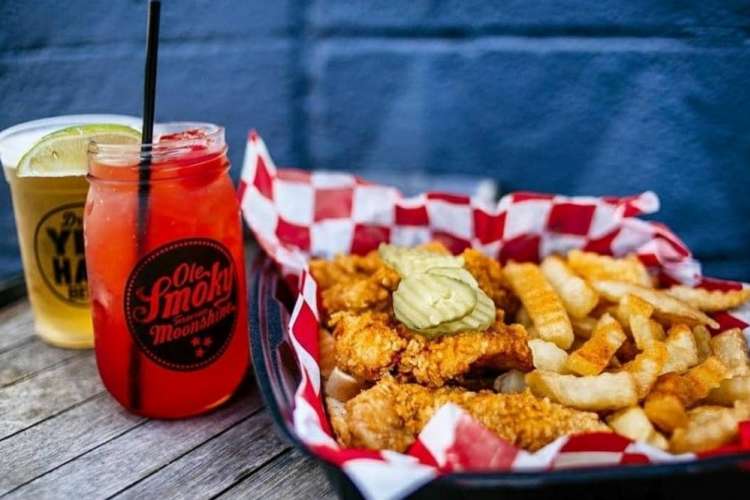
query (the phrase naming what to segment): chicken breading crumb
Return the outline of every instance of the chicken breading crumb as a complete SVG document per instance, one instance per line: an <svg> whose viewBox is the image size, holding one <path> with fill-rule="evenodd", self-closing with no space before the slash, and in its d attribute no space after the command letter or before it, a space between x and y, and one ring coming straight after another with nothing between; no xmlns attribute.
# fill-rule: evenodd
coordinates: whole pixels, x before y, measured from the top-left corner
<svg viewBox="0 0 750 500"><path fill-rule="evenodd" d="M329 411L337 410L333 424L337 437L343 446L404 451L412 444L421 430L440 407L447 403L453 403L463 408L487 428L514 445L533 452L563 435L597 431L608 432L609 428L593 413L571 409L534 396L528 391L518 394L496 394L489 391L473 392L458 388L448 387L432 389L416 384L401 384L391 377L385 377L371 388L359 394L344 405L333 408L329 405Z"/></svg>

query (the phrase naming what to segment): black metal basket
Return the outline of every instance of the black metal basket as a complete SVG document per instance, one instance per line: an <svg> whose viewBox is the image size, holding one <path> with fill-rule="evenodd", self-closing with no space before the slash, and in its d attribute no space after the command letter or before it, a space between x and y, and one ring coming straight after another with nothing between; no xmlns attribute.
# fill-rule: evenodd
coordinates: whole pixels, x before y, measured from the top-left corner
<svg viewBox="0 0 750 500"><path fill-rule="evenodd" d="M410 498L553 498L557 500L567 498L665 498L695 498L699 495L721 495L717 500L728 498L747 498L750 493L750 452L704 459L699 461L653 465L634 465L614 467L581 468L544 472L519 472L455 473L439 477L411 494ZM263 398L281 436L321 465L338 494L344 498L363 498L355 485L340 468L312 454L296 436L289 424L293 406L293 396L301 376L295 355L291 345L287 326L294 298L269 258L261 255L254 265L250 290L251 341L254 370Z"/></svg>

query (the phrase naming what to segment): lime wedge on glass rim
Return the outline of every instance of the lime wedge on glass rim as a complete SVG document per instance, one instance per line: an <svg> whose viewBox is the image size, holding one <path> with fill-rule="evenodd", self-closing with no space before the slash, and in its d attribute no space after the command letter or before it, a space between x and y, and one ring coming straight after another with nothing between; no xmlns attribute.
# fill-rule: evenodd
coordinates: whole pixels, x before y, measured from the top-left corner
<svg viewBox="0 0 750 500"><path fill-rule="evenodd" d="M141 138L140 132L128 126L115 124L89 124L65 128L49 134L43 137L23 155L17 166L17 176L22 177L49 177L82 176L87 174L87 154L89 144L92 140L109 144L136 144L140 142Z"/></svg>

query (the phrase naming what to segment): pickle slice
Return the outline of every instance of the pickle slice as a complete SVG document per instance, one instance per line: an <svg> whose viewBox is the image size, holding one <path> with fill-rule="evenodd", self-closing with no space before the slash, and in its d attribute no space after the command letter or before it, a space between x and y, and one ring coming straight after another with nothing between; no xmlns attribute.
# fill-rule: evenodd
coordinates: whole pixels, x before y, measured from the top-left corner
<svg viewBox="0 0 750 500"><path fill-rule="evenodd" d="M476 290L477 303L474 309L468 314L458 319L450 321L425 329L419 330L419 332L431 338L444 334L456 333L461 331L474 330L480 331L485 330L495 321L496 315L495 303L482 290Z"/></svg>
<svg viewBox="0 0 750 500"><path fill-rule="evenodd" d="M396 318L412 329L421 330L463 317L475 309L477 302L477 293L468 285L460 281L442 276L423 274L416 274L405 277L401 280L397 289L393 294L393 307Z"/></svg>
<svg viewBox="0 0 750 500"><path fill-rule="evenodd" d="M379 248L379 255L384 262L396 270L401 277L405 277L417 273L423 273L429 269L436 268L463 268L463 258L449 255L440 254L421 249L407 248L398 247L393 245L381 244Z"/></svg>
<svg viewBox="0 0 750 500"><path fill-rule="evenodd" d="M478 283L472 274L464 268L450 267L437 267L428 269L427 274L448 277L465 283L474 289L479 291L479 287Z"/></svg>

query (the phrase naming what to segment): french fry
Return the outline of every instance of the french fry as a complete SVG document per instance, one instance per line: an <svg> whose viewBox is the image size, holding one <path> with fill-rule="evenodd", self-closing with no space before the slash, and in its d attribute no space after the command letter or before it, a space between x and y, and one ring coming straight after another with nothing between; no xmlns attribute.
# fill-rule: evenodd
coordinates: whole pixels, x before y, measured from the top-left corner
<svg viewBox="0 0 750 500"><path fill-rule="evenodd" d="M318 337L319 339L319 363L321 375L323 378L327 378L336 366L335 351L335 341L333 335L326 328L320 328Z"/></svg>
<svg viewBox="0 0 750 500"><path fill-rule="evenodd" d="M630 318L635 315L638 315L650 318L654 311L653 306L636 295L628 293L620 300L617 307L619 316L623 322L628 323Z"/></svg>
<svg viewBox="0 0 750 500"><path fill-rule="evenodd" d="M641 314L631 315L629 319L630 330L637 347L642 350L655 342L665 340L665 333L663 327L658 323Z"/></svg>
<svg viewBox="0 0 750 500"><path fill-rule="evenodd" d="M527 312L525 308L520 307L516 315L516 322L524 326L528 330L533 324L533 323Z"/></svg>
<svg viewBox="0 0 750 500"><path fill-rule="evenodd" d="M727 369L716 357L709 357L706 361L692 368L684 375L679 375L675 373L668 373L659 377L651 392L647 397L644 407L646 413L652 421L663 430L670 431L687 424L687 416L686 409L694 405L699 401L707 397L712 390L720 386L721 382L727 377Z"/></svg>
<svg viewBox="0 0 750 500"><path fill-rule="evenodd" d="M698 352L696 343L691 330L685 325L680 324L672 327L665 342L668 353L667 361L662 369L662 374L673 372L681 373L698 363Z"/></svg>
<svg viewBox="0 0 750 500"><path fill-rule="evenodd" d="M744 402L736 404L734 408L711 406L698 407L689 412L686 425L675 430L670 441L670 450L675 453L694 452L699 452L711 450L731 442L736 439L738 432L738 423L750 417L750 407Z"/></svg>
<svg viewBox="0 0 750 500"><path fill-rule="evenodd" d="M530 263L516 263L511 261L504 267L504 274L511 287L522 303L533 323L541 339L555 343L558 347L565 349L569 348L573 341L572 325L560 298L545 278L538 266Z"/></svg>
<svg viewBox="0 0 750 500"><path fill-rule="evenodd" d="M565 308L571 317L580 318L585 318L598 303L598 295L588 284L588 283L575 274L560 257L552 255L545 258L541 265L542 272L547 280L555 290L560 297Z"/></svg>
<svg viewBox="0 0 750 500"><path fill-rule="evenodd" d="M585 342L581 347L568 356L567 361L565 365L568 371L580 375L597 375L605 369L614 355L626 339L626 335L618 322L610 314L605 314L600 319L590 339Z"/></svg>
<svg viewBox="0 0 750 500"><path fill-rule="evenodd" d="M345 402L357 395L363 389L364 382L344 372L336 367L333 369L325 383L324 389L326 394L332 398L339 401Z"/></svg>
<svg viewBox="0 0 750 500"><path fill-rule="evenodd" d="M668 357L668 352L666 346L661 342L654 342L646 347L643 352L637 355L634 359L623 366L623 370L631 374L635 382L639 400L645 398L658 378L665 363Z"/></svg>
<svg viewBox="0 0 750 500"><path fill-rule="evenodd" d="M559 373L565 373L565 368L568 357L568 353L553 343L538 339L533 339L528 341L528 345L532 352L533 364L536 369L544 370Z"/></svg>
<svg viewBox="0 0 750 500"><path fill-rule="evenodd" d="M658 431L654 430L653 434L651 435L647 441L647 443L659 449L664 450L669 450L669 443L665 436Z"/></svg>
<svg viewBox="0 0 750 500"><path fill-rule="evenodd" d="M593 288L603 297L612 302L617 302L628 294L635 295L650 304L654 307L654 316L675 323L684 323L690 325L703 324L713 328L719 328L718 323L701 311L692 307L660 290L656 290L624 281L602 280L595 280L590 282Z"/></svg>
<svg viewBox="0 0 750 500"><path fill-rule="evenodd" d="M625 372L615 373L604 373L594 376L579 377L572 375L562 375L557 373L538 370L534 370L526 375L526 383L534 394L540 397L547 397L554 401L577 409L594 411L615 410L637 404L637 394L635 384L631 375Z"/></svg>
<svg viewBox="0 0 750 500"><path fill-rule="evenodd" d="M652 393L646 400L644 406L644 410L650 420L659 428L665 431L670 432L677 428L686 426L688 422L687 412L684 406L678 397L672 394L660 393Z"/></svg>
<svg viewBox="0 0 750 500"><path fill-rule="evenodd" d="M518 370L509 370L496 378L493 383L493 388L496 392L505 394L520 393L526 389L525 374Z"/></svg>
<svg viewBox="0 0 750 500"><path fill-rule="evenodd" d="M748 354L748 345L745 337L741 330L737 328L733 328L711 338L710 342L713 353L726 365L732 376L743 375L750 374L750 358Z"/></svg>
<svg viewBox="0 0 750 500"><path fill-rule="evenodd" d="M529 339L540 339L540 336L536 328L532 325L528 327L527 328L527 334Z"/></svg>
<svg viewBox="0 0 750 500"><path fill-rule="evenodd" d="M711 334L705 326L701 325L695 325L692 330L693 335L697 349L699 362L702 362L714 353L711 346Z"/></svg>
<svg viewBox="0 0 750 500"><path fill-rule="evenodd" d="M619 360L616 355L611 358L609 363L607 367L613 371L617 371L618 369L622 367L622 363Z"/></svg>
<svg viewBox="0 0 750 500"><path fill-rule="evenodd" d="M578 250L571 250L567 257L569 266L578 274L589 280L612 280L623 281L647 287L651 287L653 283L645 267L636 256L632 255L619 259L590 252L585 252Z"/></svg>
<svg viewBox="0 0 750 500"><path fill-rule="evenodd" d="M723 380L719 386L711 391L706 399L707 403L725 406L732 406L736 401L745 400L750 400L750 375L742 375Z"/></svg>
<svg viewBox="0 0 750 500"><path fill-rule="evenodd" d="M697 309L708 312L713 312L726 310L735 308L750 300L750 288L744 288L740 290L723 291L717 290L712 291L700 288L693 288L685 286L674 286L665 291L666 293Z"/></svg>
<svg viewBox="0 0 750 500"><path fill-rule="evenodd" d="M635 441L646 442L664 450L668 445L666 439L660 434L656 430L642 408L637 406L633 406L618 411L614 413L607 418L608 425L618 434Z"/></svg>
<svg viewBox="0 0 750 500"><path fill-rule="evenodd" d="M595 328L597 323L597 319L591 316L583 318L571 318L571 322L575 336L586 339L590 338Z"/></svg>
<svg viewBox="0 0 750 500"><path fill-rule="evenodd" d="M347 412L345 403L337 400L331 397L325 397L327 413L332 426L338 439L340 444L349 442L350 436L349 426L347 420Z"/></svg>

